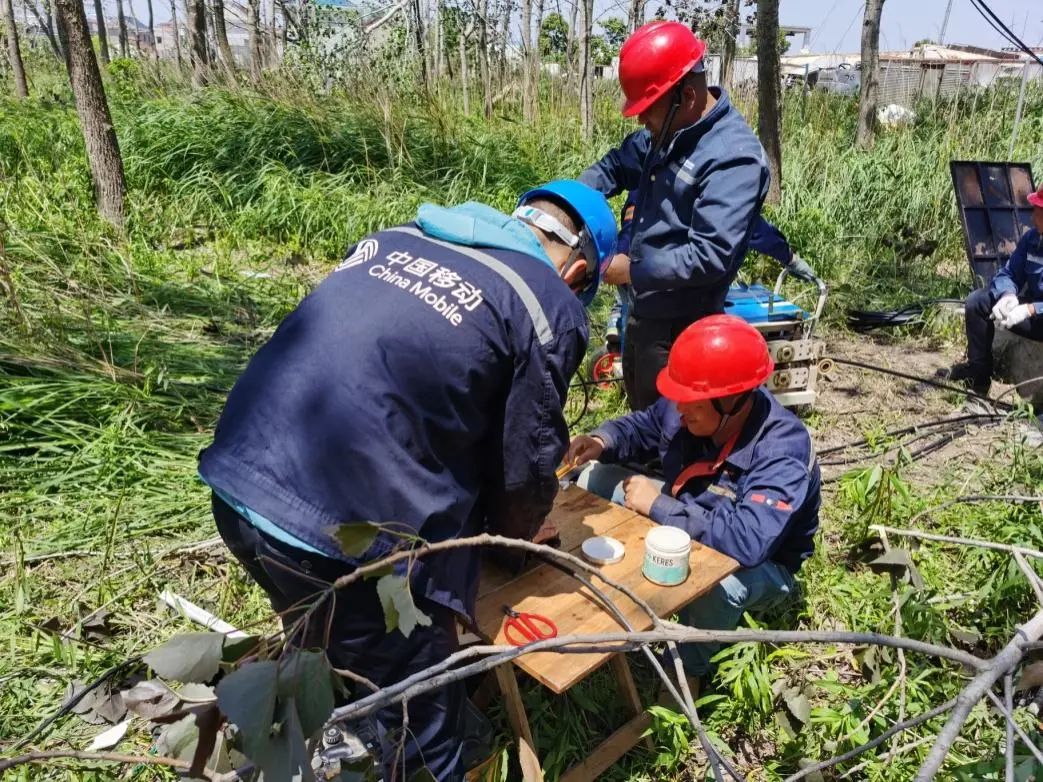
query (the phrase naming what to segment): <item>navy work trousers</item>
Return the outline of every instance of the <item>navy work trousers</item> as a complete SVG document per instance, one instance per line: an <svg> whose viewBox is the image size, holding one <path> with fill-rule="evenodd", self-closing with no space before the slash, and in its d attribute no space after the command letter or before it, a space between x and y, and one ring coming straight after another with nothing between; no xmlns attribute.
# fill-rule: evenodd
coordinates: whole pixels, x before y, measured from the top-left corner
<svg viewBox="0 0 1043 782"><path fill-rule="evenodd" d="M414 595L417 604L433 621L429 627L417 626L407 638L397 629L388 634L374 580L363 580L337 591L333 605L316 613L304 638L292 639L299 647L321 647L328 627L330 635L326 650L333 667L348 669L383 687L399 681L446 658L457 649L456 616L450 609ZM403 715L401 704L381 709L376 716L381 744L385 782L405 781L426 767L438 782L457 782L463 779L461 740L465 684L457 683L408 700L408 729L402 733ZM288 612L283 621L288 625L294 621L295 613L310 602L308 598L353 569L350 565L289 546L261 533L220 498L213 496L213 511L218 530L230 550L267 594L276 612Z"/></svg>
<svg viewBox="0 0 1043 782"><path fill-rule="evenodd" d="M968 362L982 379L991 378L993 367L992 345L995 333L995 325L990 316L992 308L996 304L997 298L988 288L974 290L965 300L965 321L968 347L967 348ZM1037 341L1043 341L1043 316L1037 316L1021 323L1011 329L1012 333Z"/></svg>

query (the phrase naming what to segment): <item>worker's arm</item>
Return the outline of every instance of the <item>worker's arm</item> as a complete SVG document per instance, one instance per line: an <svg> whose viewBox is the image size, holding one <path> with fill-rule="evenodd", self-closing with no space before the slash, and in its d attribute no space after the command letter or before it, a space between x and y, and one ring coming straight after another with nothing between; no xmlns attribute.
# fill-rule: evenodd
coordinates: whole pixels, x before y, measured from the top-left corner
<svg viewBox="0 0 1043 782"><path fill-rule="evenodd" d="M701 193L695 201L687 241L664 247L656 247L643 237L639 256L633 256L630 271L631 279L636 289L646 291L709 286L734 275L743 258L740 249L747 238L752 223L758 216L763 193L766 188L768 171L759 154L736 156L714 166L700 181Z"/></svg>
<svg viewBox="0 0 1043 782"><path fill-rule="evenodd" d="M777 227L758 214L755 220L749 242L748 249L768 256L774 259L783 266L788 266L794 254L786 238Z"/></svg>
<svg viewBox="0 0 1043 782"><path fill-rule="evenodd" d="M633 223L638 195L638 190L630 190L620 216L621 220L621 224L617 239L616 250L616 255L620 254L629 256L633 232Z"/></svg>
<svg viewBox="0 0 1043 782"><path fill-rule="evenodd" d="M606 463L646 462L659 456L663 419L671 403L663 398L650 407L604 423L590 434L603 442L606 446L599 459Z"/></svg>
<svg viewBox="0 0 1043 782"><path fill-rule="evenodd" d="M517 359L504 410L502 449L498 455L502 460L502 475L491 475L485 498L487 528L491 533L529 540L536 533L552 506L558 487L556 470L569 443L568 427L563 412L569 382L582 361L587 343L586 327L572 329L559 336L544 349L534 344L528 354Z"/></svg>
<svg viewBox="0 0 1043 782"><path fill-rule="evenodd" d="M804 503L811 482L806 462L792 456L780 455L761 460L746 478L743 495L733 503L708 491L688 503L662 493L653 503L649 515L656 523L683 528L697 541L731 557L747 568L756 566L771 558L792 514Z"/></svg>
<svg viewBox="0 0 1043 782"><path fill-rule="evenodd" d="M586 169L577 179L583 183L602 193L607 197L612 197L625 190L634 190L638 188L644 161L650 147L650 135L647 130L640 130L625 138L618 148L610 150L603 158Z"/></svg>
<svg viewBox="0 0 1043 782"><path fill-rule="evenodd" d="M1011 295L1016 297L1025 283L1025 267L1028 251L1028 234L1018 242L1014 251L1006 262L994 276L990 284L990 290L997 302L1002 297Z"/></svg>

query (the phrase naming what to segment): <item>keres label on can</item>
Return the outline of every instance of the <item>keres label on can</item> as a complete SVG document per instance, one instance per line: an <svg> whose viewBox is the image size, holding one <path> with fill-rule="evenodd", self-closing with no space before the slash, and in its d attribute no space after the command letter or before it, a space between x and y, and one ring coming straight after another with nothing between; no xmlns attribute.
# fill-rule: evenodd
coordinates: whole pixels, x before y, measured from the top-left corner
<svg viewBox="0 0 1043 782"><path fill-rule="evenodd" d="M688 575L689 570L688 553L669 556L646 550L642 571L646 578L658 584L669 586L676 585L684 582Z"/></svg>

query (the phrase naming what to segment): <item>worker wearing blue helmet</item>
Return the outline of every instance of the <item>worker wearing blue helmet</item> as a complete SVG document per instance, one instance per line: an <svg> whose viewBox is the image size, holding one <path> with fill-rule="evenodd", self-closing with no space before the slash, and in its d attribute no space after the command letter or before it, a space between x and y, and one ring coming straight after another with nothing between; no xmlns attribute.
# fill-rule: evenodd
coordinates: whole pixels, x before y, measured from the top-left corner
<svg viewBox="0 0 1043 782"><path fill-rule="evenodd" d="M554 472L570 442L562 409L569 381L584 357L588 334L585 307L597 289L600 266L614 251L615 218L603 195L575 181L556 181L524 194L512 216L473 201L451 208L422 204L413 222L368 235L350 249L340 264L282 323L252 359L230 393L211 446L201 454L200 475L213 491L213 511L220 534L289 625L318 589L403 545L403 532L433 543L487 532L532 538L550 509L558 487ZM292 641L303 646L325 646L332 664L385 687L443 659L456 650L456 618L472 616L478 584L478 550L464 547L400 563L395 571L409 580L412 598L429 623L388 632L375 579L362 579L341 590L308 621L309 632ZM465 694L460 683L409 700L406 735L400 705L377 714L385 781L409 779L424 767L438 780L462 780L461 723ZM362 554L342 552L334 536L341 524L359 521L390 524Z"/></svg>

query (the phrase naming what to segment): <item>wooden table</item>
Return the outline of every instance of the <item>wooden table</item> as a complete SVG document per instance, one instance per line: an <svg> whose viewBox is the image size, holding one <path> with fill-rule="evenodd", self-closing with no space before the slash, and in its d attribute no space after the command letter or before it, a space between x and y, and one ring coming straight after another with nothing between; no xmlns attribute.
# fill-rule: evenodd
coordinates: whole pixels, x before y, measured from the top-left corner
<svg viewBox="0 0 1043 782"><path fill-rule="evenodd" d="M580 556L581 542L593 535L609 535L621 541L627 551L622 561L601 567L607 577L630 588L662 617L668 617L699 597L740 567L734 559L694 542L690 560L691 573L685 583L671 588L655 585L641 574L645 535L656 525L645 517L573 486L560 492L549 518L555 522L561 538L561 550ZM483 568L476 610L478 633L486 641L505 645L503 606L548 617L556 623L560 636L620 631L620 625L578 581L546 563L513 578L488 563ZM520 656L513 663L559 695L608 661L633 716L580 763L561 777L566 782L595 779L635 745L651 721L642 705L625 656L613 653L561 654L546 652ZM504 664L495 671L518 742L520 760L525 782L538 782L543 779L513 667ZM652 621L641 608L621 593L595 580L595 586L603 587L636 631L651 630Z"/></svg>

